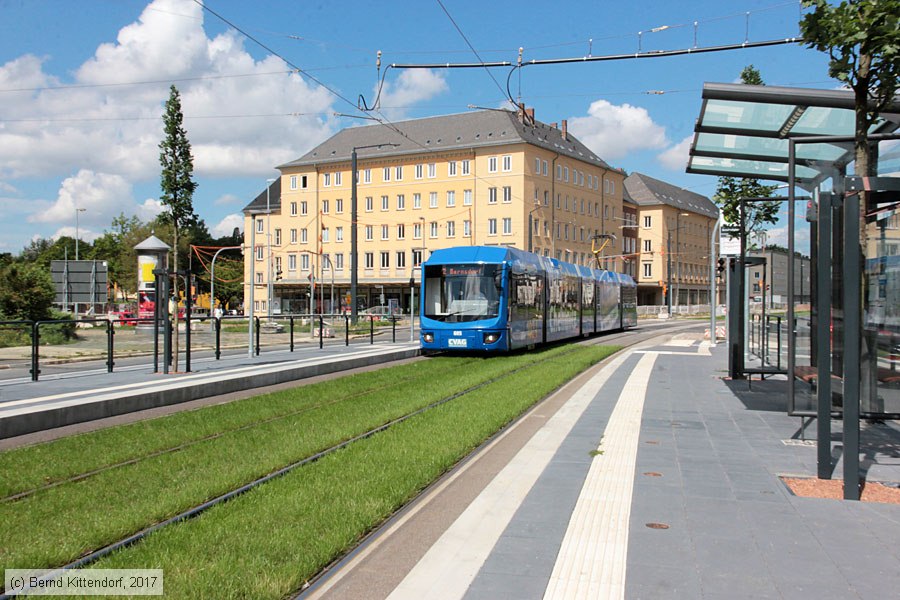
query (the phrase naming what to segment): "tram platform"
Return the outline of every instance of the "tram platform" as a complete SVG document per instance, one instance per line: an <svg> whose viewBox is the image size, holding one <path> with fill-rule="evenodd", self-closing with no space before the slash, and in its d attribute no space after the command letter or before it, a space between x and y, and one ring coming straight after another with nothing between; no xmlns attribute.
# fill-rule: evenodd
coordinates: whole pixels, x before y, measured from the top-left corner
<svg viewBox="0 0 900 600"><path fill-rule="evenodd" d="M786 416L784 395L775 392L777 377L762 382L728 381L726 345L711 347L701 334L683 333L623 352L579 378L511 426L431 488L301 594L301 598L483 599L628 598L740 599L745 598L886 598L900 590L900 504L797 497L779 477L815 477L816 448L799 419ZM866 481L900 486L900 427L897 422L870 424L861 432ZM840 481L840 431L831 442L836 477Z"/></svg>

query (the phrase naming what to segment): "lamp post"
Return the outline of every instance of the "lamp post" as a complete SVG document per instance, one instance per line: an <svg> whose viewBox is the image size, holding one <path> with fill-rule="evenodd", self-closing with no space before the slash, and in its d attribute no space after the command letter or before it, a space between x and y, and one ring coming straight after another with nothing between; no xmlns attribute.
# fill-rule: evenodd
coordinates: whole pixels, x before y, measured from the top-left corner
<svg viewBox="0 0 900 600"><path fill-rule="evenodd" d="M271 213L270 206L270 188L275 179L267 179L266 210L267 220L266 218L267 268L267 317L271 320L272 312L273 291L272 268L271 237L271 224L270 217Z"/></svg>
<svg viewBox="0 0 900 600"><path fill-rule="evenodd" d="M357 304L358 272L358 242L357 238L358 220L358 208L357 187L358 165L357 150L372 148L381 148L386 146L395 147L400 145L395 143L376 144L352 147L351 154L351 255L351 290L351 322L355 325L358 319Z"/></svg>
<svg viewBox="0 0 900 600"><path fill-rule="evenodd" d="M79 213L87 211L85 208L81 208L75 207L76 229L76 234L75 239L76 243L75 254L75 260L78 261L79 259L79 242L80 238L79 233Z"/></svg>

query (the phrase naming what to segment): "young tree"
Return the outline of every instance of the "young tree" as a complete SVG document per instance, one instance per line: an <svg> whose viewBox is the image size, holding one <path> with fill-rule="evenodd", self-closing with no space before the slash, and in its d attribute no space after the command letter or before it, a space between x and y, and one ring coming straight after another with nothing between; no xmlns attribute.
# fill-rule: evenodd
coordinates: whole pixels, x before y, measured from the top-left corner
<svg viewBox="0 0 900 600"><path fill-rule="evenodd" d="M803 6L815 8L801 19L800 29L807 46L829 54L829 75L843 82L853 90L855 101L855 170L858 175L873 175L877 165L870 163L871 156L868 140L868 131L886 105L892 102L900 81L900 0L844 0L837 7L824 0L803 0Z"/></svg>
<svg viewBox="0 0 900 600"><path fill-rule="evenodd" d="M190 143L182 124L183 120L180 95L176 87L172 84L169 98L166 103L163 118L165 137L159 145L160 150L162 203L167 209L163 214L165 219L173 226L174 271L179 271L178 235L180 230L196 225L197 217L193 212L192 198L197 185L193 180L193 161ZM178 352L178 312L177 307L175 311L174 367L177 372ZM175 299L179 297L178 290L178 276L173 287Z"/></svg>
<svg viewBox="0 0 900 600"><path fill-rule="evenodd" d="M721 208L724 221L728 223L736 224L740 223L740 198L753 198L770 197L778 186L761 184L758 179L726 177L719 177L718 185L713 199ZM759 230L766 224L774 225L777 221L777 215L779 208L779 202L757 202L745 204L746 229L749 236ZM760 72L752 65L748 65L741 73L741 83L748 85L764 85Z"/></svg>
<svg viewBox="0 0 900 600"><path fill-rule="evenodd" d="M22 264L11 264L0 270L0 317L12 320L41 320L50 318L50 310L55 297L55 290L49 272L40 266L29 263Z"/></svg>

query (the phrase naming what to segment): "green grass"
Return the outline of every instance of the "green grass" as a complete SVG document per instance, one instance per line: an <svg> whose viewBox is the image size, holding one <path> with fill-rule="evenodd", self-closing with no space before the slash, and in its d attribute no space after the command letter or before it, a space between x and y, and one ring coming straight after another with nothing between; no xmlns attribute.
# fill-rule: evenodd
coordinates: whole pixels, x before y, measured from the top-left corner
<svg viewBox="0 0 900 600"><path fill-rule="evenodd" d="M101 472L89 478L42 490L18 501L0 503L0 563L9 568L37 568L61 564L279 468L438 399L540 359L565 354L567 348L554 348L543 352L485 359L454 357L436 359L368 373L94 433L0 454L2 479L7 490L27 489L38 482L86 471L178 445L188 444L178 451L151 456L136 463ZM228 434L204 440L214 433L228 430Z"/></svg>
<svg viewBox="0 0 900 600"><path fill-rule="evenodd" d="M297 589L330 562L354 546L359 539L500 428L577 373L611 353L612 348L586 347L523 371L421 415L216 508L197 519L157 533L135 547L117 553L94 565L98 568L163 568L165 573L166 596L176 598L212 598L221 597L280 598Z"/></svg>

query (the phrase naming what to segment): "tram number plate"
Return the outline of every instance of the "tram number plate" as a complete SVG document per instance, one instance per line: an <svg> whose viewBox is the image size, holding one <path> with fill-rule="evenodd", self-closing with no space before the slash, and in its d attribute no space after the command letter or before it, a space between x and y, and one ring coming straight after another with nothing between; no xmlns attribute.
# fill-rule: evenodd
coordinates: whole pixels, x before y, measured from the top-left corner
<svg viewBox="0 0 900 600"><path fill-rule="evenodd" d="M463 338L448 338L448 347L467 347L467 339Z"/></svg>

